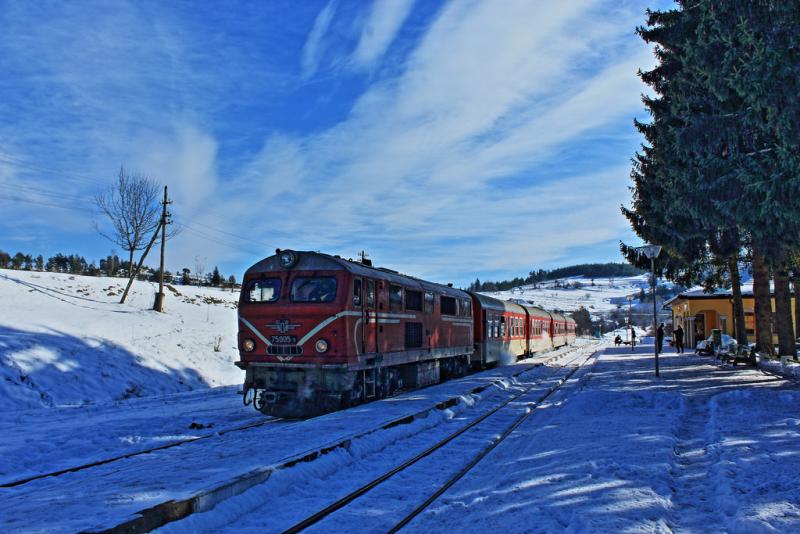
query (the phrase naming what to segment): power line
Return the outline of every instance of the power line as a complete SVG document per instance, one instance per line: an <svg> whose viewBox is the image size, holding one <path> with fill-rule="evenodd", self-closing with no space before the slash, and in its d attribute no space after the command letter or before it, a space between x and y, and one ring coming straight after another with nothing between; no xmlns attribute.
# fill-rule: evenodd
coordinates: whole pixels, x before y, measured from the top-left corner
<svg viewBox="0 0 800 534"><path fill-rule="evenodd" d="M80 174L72 173L41 166L37 164L33 164L5 155L0 155L0 162L10 165L40 172L46 174L55 175L67 179L91 184L101 186L105 185L105 183L95 178Z"/></svg>
<svg viewBox="0 0 800 534"><path fill-rule="evenodd" d="M13 189L25 193L31 193L37 195L46 196L61 199L68 199L80 202L84 202L86 201L85 197L80 197L76 195L63 194L54 191L36 187L16 184L12 184L3 182L0 186L6 189Z"/></svg>
<svg viewBox="0 0 800 534"><path fill-rule="evenodd" d="M87 212L88 210L83 206L72 205L43 202L11 195L6 195L0 194L0 200L6 200L50 207L69 210Z"/></svg>
<svg viewBox="0 0 800 534"><path fill-rule="evenodd" d="M180 227L187 230L204 239L208 241L216 243L245 253L252 254L253 250L238 246L229 242L219 240L203 232L196 229L183 224L181 224Z"/></svg>
<svg viewBox="0 0 800 534"><path fill-rule="evenodd" d="M272 245L256 240L252 238L236 234L209 226L195 221L191 224L197 225L212 231L239 239L248 243L260 245L266 248L270 248ZM182 226L188 227L187 223Z"/></svg>

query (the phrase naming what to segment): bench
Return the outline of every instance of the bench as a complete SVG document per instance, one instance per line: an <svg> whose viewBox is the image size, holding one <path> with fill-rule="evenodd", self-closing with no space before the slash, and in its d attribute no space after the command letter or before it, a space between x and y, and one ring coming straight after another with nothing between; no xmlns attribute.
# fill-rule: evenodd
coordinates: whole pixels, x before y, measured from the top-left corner
<svg viewBox="0 0 800 534"><path fill-rule="evenodd" d="M735 366L739 363L742 363L746 365L755 365L755 348L751 349L746 346L738 346L736 351L716 352L716 357L720 358L723 363L730 362Z"/></svg>

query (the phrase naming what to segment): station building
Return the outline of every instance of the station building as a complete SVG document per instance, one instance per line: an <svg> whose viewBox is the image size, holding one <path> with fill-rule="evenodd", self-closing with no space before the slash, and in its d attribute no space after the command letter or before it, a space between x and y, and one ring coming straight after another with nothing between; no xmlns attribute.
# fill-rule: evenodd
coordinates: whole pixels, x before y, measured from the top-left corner
<svg viewBox="0 0 800 534"><path fill-rule="evenodd" d="M682 324L685 334L685 346L690 347L695 347L696 343L709 337L712 329L720 329L723 333L735 338L735 325L732 294L731 290L718 290L712 293L708 293L701 289L682 292L664 303L664 307L671 309L673 329ZM755 342L755 327L754 300L752 287L742 287L742 297L745 314L745 327L748 341ZM796 325L796 314L795 297L791 296L791 306L793 319L791 324ZM771 298L774 324L775 301L773 294ZM777 335L774 335L774 343L778 344Z"/></svg>

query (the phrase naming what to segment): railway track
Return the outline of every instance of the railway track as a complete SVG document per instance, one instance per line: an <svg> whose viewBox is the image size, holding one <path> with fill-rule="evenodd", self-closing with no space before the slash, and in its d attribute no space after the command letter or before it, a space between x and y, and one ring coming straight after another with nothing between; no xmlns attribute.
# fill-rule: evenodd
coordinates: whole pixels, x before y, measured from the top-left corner
<svg viewBox="0 0 800 534"><path fill-rule="evenodd" d="M180 446L186 444L208 439L226 434L250 429L278 422L281 419L272 418L264 420L188 438L174 441L154 447L139 450L71 467L40 474L7 482L0 483L0 488L11 488L23 485L38 480L50 477L56 477L67 473L71 473L86 470L126 459Z"/></svg>
<svg viewBox="0 0 800 534"><path fill-rule="evenodd" d="M331 504L308 516L285 530L283 534L291 534L300 532L316 524L357 500L399 473L405 471L436 452L510 405L530 394L547 379L544 378L533 383L485 413L481 415L405 462L373 479ZM462 468L453 475L424 501L396 523L388 532L396 532L405 526L440 497L444 493L464 476L536 411L540 405L562 387L582 367L599 352L595 346L588 355L578 354L575 360L581 362L576 366L571 368L551 386L542 393L533 401L524 403L526 409L508 425L483 448ZM561 356L581 350L575 347ZM517 374L525 373L528 369Z"/></svg>
<svg viewBox="0 0 800 534"><path fill-rule="evenodd" d="M223 435L277 423L284 420L276 418L265 418L264 420L188 438L174 441L156 446L126 453L74 466L4 482L0 482L0 488L11 488L21 486L37 480L86 470L123 460L156 452ZM523 369L511 375L515 377L531 370L561 358L575 349L571 349L556 349L554 355L543 361L528 365ZM477 393L489 387L489 383L486 387L477 388L472 392ZM405 421L397 421L396 424L400 424Z"/></svg>

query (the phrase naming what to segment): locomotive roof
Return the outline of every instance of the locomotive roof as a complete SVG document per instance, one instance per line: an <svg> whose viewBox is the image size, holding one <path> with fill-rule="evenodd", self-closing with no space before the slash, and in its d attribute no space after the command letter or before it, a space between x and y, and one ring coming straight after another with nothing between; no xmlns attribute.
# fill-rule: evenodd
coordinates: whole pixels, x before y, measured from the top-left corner
<svg viewBox="0 0 800 534"><path fill-rule="evenodd" d="M388 269L378 268L358 262L318 252L292 250L297 256L297 262L288 271L318 271L344 270L356 275L401 284L407 287L417 287L421 289L436 291L441 294L463 298L469 296L467 292L445 285L426 281ZM277 254L263 259L252 266L245 272L245 276L249 276L263 273L280 273L287 272L281 265Z"/></svg>

